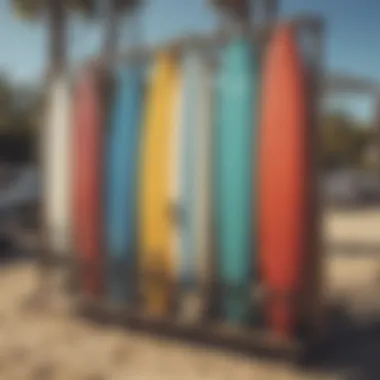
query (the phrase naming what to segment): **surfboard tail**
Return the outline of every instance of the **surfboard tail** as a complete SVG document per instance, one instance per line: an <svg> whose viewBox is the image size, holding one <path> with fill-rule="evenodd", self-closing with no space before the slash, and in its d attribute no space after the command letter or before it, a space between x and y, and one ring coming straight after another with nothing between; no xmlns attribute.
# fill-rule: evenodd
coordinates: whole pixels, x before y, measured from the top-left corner
<svg viewBox="0 0 380 380"><path fill-rule="evenodd" d="M133 273L133 267L131 263L127 260L115 259L116 254L114 251L114 257L108 258L107 272L108 276L107 283L108 293L113 300L118 301L130 301L134 294L133 290L135 289L135 277ZM123 256L119 253L118 258Z"/></svg>
<svg viewBox="0 0 380 380"><path fill-rule="evenodd" d="M145 291L146 295L144 300L145 302L145 312L152 316L156 317L160 317L166 315L172 308L172 299L171 295L173 287L169 282L167 285L158 286L148 285L145 286Z"/></svg>
<svg viewBox="0 0 380 380"><path fill-rule="evenodd" d="M202 296L195 290L184 291L180 296L179 307L179 315L182 320L188 321L193 323L197 321L201 318L204 313L204 305L202 301Z"/></svg>
<svg viewBox="0 0 380 380"><path fill-rule="evenodd" d="M80 283L84 292L88 296L93 297L97 297L101 295L103 288L102 280L102 276L100 271L96 264L91 260L82 259L82 263L81 278Z"/></svg>
<svg viewBox="0 0 380 380"><path fill-rule="evenodd" d="M250 320L251 306L251 296L250 289L248 284L242 284L238 286L232 286L228 288L224 286L221 290L221 311L224 317L231 323L240 325L245 324Z"/></svg>
<svg viewBox="0 0 380 380"><path fill-rule="evenodd" d="M296 321L295 322L294 308L286 301L274 301L269 304L267 309L268 317L268 321L273 333L280 337L286 338L294 332L295 325Z"/></svg>

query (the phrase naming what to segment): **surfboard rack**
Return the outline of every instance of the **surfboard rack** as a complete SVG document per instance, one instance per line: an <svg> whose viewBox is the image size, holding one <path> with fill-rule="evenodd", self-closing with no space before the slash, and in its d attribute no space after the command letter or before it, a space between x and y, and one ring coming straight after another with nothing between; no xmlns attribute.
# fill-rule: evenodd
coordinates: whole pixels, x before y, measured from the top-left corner
<svg viewBox="0 0 380 380"><path fill-rule="evenodd" d="M183 340L220 349L240 352L273 359L297 362L304 356L312 342L308 337L300 335L290 339L277 337L271 333L259 322L253 326L241 327L235 327L222 322L218 316L218 306L212 305L208 301L204 302L207 311L198 319L183 319L177 311L168 311L167 315L163 317L152 316L141 309L139 297L132 296L130 304L112 301L102 295L96 297L87 295L80 291L80 282L73 283L74 276L78 279L78 273L87 266L72 259L60 257L44 261L44 269L55 267L66 269L71 278L70 283L70 294L72 298L72 313L79 317L91 320L102 325L116 325L144 333L153 334L177 340ZM210 284L212 289L210 292L214 292L217 284ZM88 265L88 270L94 270L94 265ZM47 296L46 291L42 295Z"/></svg>
<svg viewBox="0 0 380 380"><path fill-rule="evenodd" d="M57 258L49 248L44 238L45 245L41 252L39 267L41 271L41 293L48 297L49 281L46 276L49 268L58 267L67 270L72 286L70 290L73 300L75 313L102 323L119 324L137 330L191 340L235 350L239 350L275 358L295 359L301 355L323 328L322 267L323 254L319 244L318 194L314 194L310 207L314 209L312 238L310 245L301 305L302 326L305 333L290 339L276 338L263 327L235 328L219 323L216 319L212 318L193 323L185 322L172 315L164 318L151 317L138 308L111 303L103 298L96 300L78 294L78 272L83 269L83 265L75 260L76 253L68 253L68 258ZM321 68L323 29L323 18L308 14L303 14L288 20L296 30L308 32L312 37L313 51L309 73L310 81L310 105L313 109L309 127L317 134L317 114L319 94L319 84L322 72ZM118 60L138 63L148 61L158 49L174 49L179 52L192 48L210 51L223 45L234 35L233 31L224 28L208 36L196 36L178 39L157 48L147 47L136 47L119 56ZM252 29L251 37L264 46L268 39L273 28L273 24ZM313 142L313 165L317 162L318 148L315 138ZM315 182L317 177L315 166L309 171ZM211 298L207 293L208 309L213 309ZM102 60L102 65L110 65L112 61ZM99 269L105 272L106 264L102 263ZM92 62L100 60L96 57ZM207 292L213 293L215 288Z"/></svg>
<svg viewBox="0 0 380 380"><path fill-rule="evenodd" d="M94 300L85 296L81 296L76 302L77 306L75 310L76 315L81 317L88 318L102 324L112 324L122 326L142 332L161 335L176 339L191 341L195 343L252 354L260 356L270 357L275 359L296 360L301 356L305 349L305 346L301 339L294 339L290 340L277 338L261 329L251 329L235 328L222 323L211 321L204 321L201 323L190 323L170 316L166 317L154 317L139 311L135 308L129 308L124 305L115 304Z"/></svg>

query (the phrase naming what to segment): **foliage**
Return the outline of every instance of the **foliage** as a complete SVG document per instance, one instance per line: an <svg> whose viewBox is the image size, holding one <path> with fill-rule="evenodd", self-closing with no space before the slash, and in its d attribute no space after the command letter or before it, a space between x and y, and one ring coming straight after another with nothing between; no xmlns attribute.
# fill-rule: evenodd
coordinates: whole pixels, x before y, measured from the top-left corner
<svg viewBox="0 0 380 380"><path fill-rule="evenodd" d="M370 129L355 122L346 115L341 113L331 113L324 116L321 128L322 149L321 164L326 169L360 165L363 160L363 156L373 137L373 133ZM15 89L10 86L5 77L0 77L0 133L4 131L35 131L41 114L41 96L33 90L24 88ZM49 5L56 1L63 1L71 13L80 14L90 19L100 19L105 17L97 8L98 0L10 0L16 13L22 18L28 20L38 20L45 16ZM143 0L108 0L107 6L111 5L114 12L120 13L143 4ZM242 15L246 11L245 7L250 3L245 0L209 0L209 2L222 8L234 6ZM112 44L116 38L115 25L111 22L107 25L109 36L105 41ZM53 44L60 44L61 35L53 37ZM276 0L271 0L272 5L276 4ZM65 49L63 43L60 49ZM50 36L54 35L50 29Z"/></svg>
<svg viewBox="0 0 380 380"><path fill-rule="evenodd" d="M34 20L44 15L46 9L49 1L55 1L53 0L12 0L13 8L15 12L20 18L30 20ZM64 0L70 8L77 12L90 15L90 14L94 13L96 1L90 0Z"/></svg>
<svg viewBox="0 0 380 380"><path fill-rule="evenodd" d="M121 19L121 15L128 10L132 10L142 5L143 0L111 0L99 2L98 0L11 0L15 13L24 20L41 20L43 17L48 23L48 32L50 37L49 58L48 68L49 74L54 76L67 69L67 49L65 35L69 18L73 14L80 14L89 19L105 19L106 23L106 36L104 44L104 54L108 55L112 55L116 52L117 46L117 40ZM106 7L106 9L99 7L99 3Z"/></svg>
<svg viewBox="0 0 380 380"><path fill-rule="evenodd" d="M49 1L58 1L56 0L12 0L13 9L17 15L21 18L29 20L34 20L42 16L45 12ZM100 13L98 9L99 0L63 0L67 5L69 10L73 12L89 18L96 18ZM113 0L109 4L114 6L118 12L123 12L129 9L133 9L138 6L139 6L144 2L141 0Z"/></svg>
<svg viewBox="0 0 380 380"><path fill-rule="evenodd" d="M15 86L8 80L6 76L0 74L0 160L23 161L29 160L36 157L36 140L37 136L36 132L38 128L39 120L42 114L42 94L40 90L30 86L25 85Z"/></svg>
<svg viewBox="0 0 380 380"><path fill-rule="evenodd" d="M363 161L363 156L373 140L374 132L369 126L358 122L341 112L334 112L323 116L321 127L322 153L322 166L326 169L332 169L346 167L356 167L361 165Z"/></svg>
<svg viewBox="0 0 380 380"><path fill-rule="evenodd" d="M25 86L16 87L11 84L3 74L0 78L0 132L13 131L20 131L22 132L35 130L37 126L37 116L41 109L41 96L38 90Z"/></svg>

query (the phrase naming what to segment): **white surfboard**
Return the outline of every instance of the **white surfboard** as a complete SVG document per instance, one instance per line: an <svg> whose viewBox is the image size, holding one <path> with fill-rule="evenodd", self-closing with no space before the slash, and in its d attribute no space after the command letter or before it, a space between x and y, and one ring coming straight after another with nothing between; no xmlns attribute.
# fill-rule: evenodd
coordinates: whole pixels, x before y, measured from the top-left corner
<svg viewBox="0 0 380 380"><path fill-rule="evenodd" d="M71 197L72 190L71 185L71 147L72 143L71 139L72 135L71 104L70 87L68 79L63 76L56 79L50 86L46 106L46 118L42 133L42 152L44 207L44 221L46 240L49 249L56 255L63 256L68 254L72 248L71 243L72 208Z"/></svg>

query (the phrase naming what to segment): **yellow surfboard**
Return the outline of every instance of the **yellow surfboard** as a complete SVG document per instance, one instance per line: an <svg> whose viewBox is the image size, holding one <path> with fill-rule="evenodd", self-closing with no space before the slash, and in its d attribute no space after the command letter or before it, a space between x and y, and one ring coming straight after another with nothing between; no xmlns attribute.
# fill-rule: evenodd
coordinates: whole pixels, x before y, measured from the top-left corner
<svg viewBox="0 0 380 380"><path fill-rule="evenodd" d="M170 52L158 52L150 76L144 114L143 136L141 150L140 207L139 224L140 249L139 262L142 300L146 311L152 315L159 316L168 312L171 308L174 296L175 280L177 271L176 254L176 247L177 233L175 225L176 214L175 199L175 190L173 186L173 174L175 170L176 162L173 152L176 144L178 123L178 108L180 104L180 69L176 57Z"/></svg>

